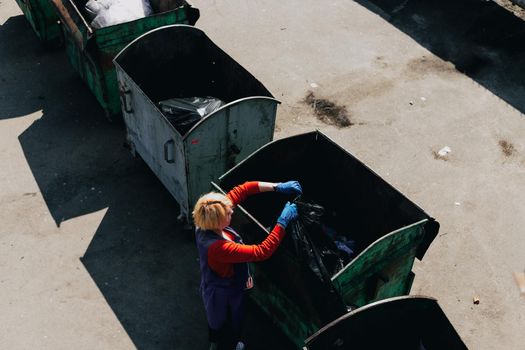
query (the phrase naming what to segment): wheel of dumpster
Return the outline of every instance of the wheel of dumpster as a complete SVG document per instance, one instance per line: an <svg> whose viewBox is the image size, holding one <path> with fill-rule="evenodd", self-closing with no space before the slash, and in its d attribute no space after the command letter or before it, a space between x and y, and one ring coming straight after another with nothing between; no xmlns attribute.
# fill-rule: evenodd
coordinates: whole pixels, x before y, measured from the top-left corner
<svg viewBox="0 0 525 350"><path fill-rule="evenodd" d="M133 142L129 141L125 141L123 144L123 147L127 148L130 152L133 158L144 161L140 155L136 150L135 144Z"/></svg>
<svg viewBox="0 0 525 350"><path fill-rule="evenodd" d="M133 157L135 158L139 158L141 156L137 153L135 145L133 142L128 142L127 144L130 152Z"/></svg>

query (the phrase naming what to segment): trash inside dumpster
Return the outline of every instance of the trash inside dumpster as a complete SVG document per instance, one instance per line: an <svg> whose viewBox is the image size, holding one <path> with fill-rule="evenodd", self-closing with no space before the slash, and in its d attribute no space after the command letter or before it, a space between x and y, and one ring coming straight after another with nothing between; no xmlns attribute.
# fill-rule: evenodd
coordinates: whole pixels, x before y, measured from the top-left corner
<svg viewBox="0 0 525 350"><path fill-rule="evenodd" d="M143 158L180 205L182 216L189 220L190 210L200 195L211 189L210 182L263 145L272 140L278 102L260 82L212 42L201 30L186 25L172 25L153 30L130 43L114 60L122 98L122 109L127 132L127 140L131 148ZM179 113L172 108L193 110L200 117L181 128L170 114ZM188 101L195 103L188 108Z"/></svg>
<svg viewBox="0 0 525 350"><path fill-rule="evenodd" d="M63 24L64 37L67 56L70 62L89 87L104 110L108 119L119 119L121 115L119 91L115 71L112 60L126 45L141 35L151 30L162 26L179 23L193 25L199 17L199 10L190 6L184 1L173 1L153 0L149 1L153 14L139 19L136 11L129 12L130 6L137 9L140 14L140 5L144 0L133 0L134 6L130 5L127 0L115 0L95 1L99 6L91 6L85 7L86 2L81 0L49 0L52 1ZM112 6L116 6L116 12L111 12ZM151 12L143 10L144 15Z"/></svg>
<svg viewBox="0 0 525 350"><path fill-rule="evenodd" d="M84 7L86 13L91 21L90 26L95 29L101 28L131 21L149 16L154 13L148 0L89 0Z"/></svg>
<svg viewBox="0 0 525 350"><path fill-rule="evenodd" d="M218 99L211 97L194 97L190 98L174 98L158 102L160 109L169 122L174 126L181 135L183 135L188 131L201 119L224 105L225 103Z"/></svg>
<svg viewBox="0 0 525 350"><path fill-rule="evenodd" d="M281 246L270 260L253 266L256 287L251 295L259 306L269 315L298 347L304 346L304 340L328 323L354 309L378 300L409 294L414 276L411 271L415 257L422 258L438 231L440 225L422 210L362 163L321 133L317 131L274 141L262 147L221 177L215 187L225 193L235 185L251 179L264 179L275 183L286 179L297 179L303 187L303 198L294 198L259 195L256 201L249 199L235 212L232 225L238 229L247 244L258 242L264 239L283 205L288 200L305 201L321 206L323 210L316 225L307 228L298 249L297 240L289 230ZM340 244L352 251L347 257ZM312 250L307 254L301 252L303 246Z"/></svg>
<svg viewBox="0 0 525 350"><path fill-rule="evenodd" d="M404 296L379 301L357 309L328 324L305 341L307 350L377 350L392 349L415 350L463 350L467 348L435 299L422 296Z"/></svg>
<svg viewBox="0 0 525 350"><path fill-rule="evenodd" d="M59 23L59 19L50 1L52 0L16 0L17 3L39 39L46 45L52 47L57 47L61 45L63 40L62 37L62 32Z"/></svg>

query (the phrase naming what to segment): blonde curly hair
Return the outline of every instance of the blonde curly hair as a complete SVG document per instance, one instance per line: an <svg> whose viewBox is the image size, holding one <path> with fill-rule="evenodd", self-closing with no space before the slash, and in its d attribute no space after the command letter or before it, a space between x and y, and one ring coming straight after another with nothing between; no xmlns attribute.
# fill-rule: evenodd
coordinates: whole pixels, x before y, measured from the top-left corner
<svg viewBox="0 0 525 350"><path fill-rule="evenodd" d="M202 229L207 230L222 229L221 225L224 221L232 207L232 203L230 199L224 195L216 192L211 192L201 196L195 205L192 215L196 226Z"/></svg>

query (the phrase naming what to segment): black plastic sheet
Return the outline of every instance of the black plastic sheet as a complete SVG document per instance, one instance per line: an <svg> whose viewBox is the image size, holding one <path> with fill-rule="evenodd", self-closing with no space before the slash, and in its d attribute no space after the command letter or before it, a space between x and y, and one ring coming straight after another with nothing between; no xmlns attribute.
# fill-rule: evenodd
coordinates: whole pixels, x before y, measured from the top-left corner
<svg viewBox="0 0 525 350"><path fill-rule="evenodd" d="M159 106L163 114L182 136L188 131L202 118L223 106L225 103L219 99L207 96L209 97L206 97L171 98L171 99L160 101Z"/></svg>
<svg viewBox="0 0 525 350"><path fill-rule="evenodd" d="M330 215L323 206L302 198L298 199L293 202L297 205L299 215L298 219L290 223L290 230L295 252L302 260L307 262L308 265L320 279L327 282L353 258L355 242L347 237L338 234L333 228L329 226L329 219Z"/></svg>

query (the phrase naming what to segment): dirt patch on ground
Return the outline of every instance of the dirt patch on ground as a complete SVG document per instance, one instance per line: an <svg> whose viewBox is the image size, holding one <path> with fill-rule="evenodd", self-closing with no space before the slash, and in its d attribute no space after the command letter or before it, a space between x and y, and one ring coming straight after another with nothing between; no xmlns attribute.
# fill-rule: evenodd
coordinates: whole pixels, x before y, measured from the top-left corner
<svg viewBox="0 0 525 350"><path fill-rule="evenodd" d="M305 97L304 102L312 108L315 114L319 120L327 124L335 125L340 128L344 127L348 127L354 125L350 120L346 107L338 105L335 103L326 99L318 98L315 95L312 91L309 91Z"/></svg>
<svg viewBox="0 0 525 350"><path fill-rule="evenodd" d="M456 71L456 70L453 64L436 57L421 56L412 60L408 62L405 69L405 73L408 77L413 79L417 79L424 75L434 73L452 73Z"/></svg>
<svg viewBox="0 0 525 350"><path fill-rule="evenodd" d="M501 150L506 157L509 157L515 154L516 152L516 150L513 144L505 140L500 140L499 143L498 143L501 148Z"/></svg>

